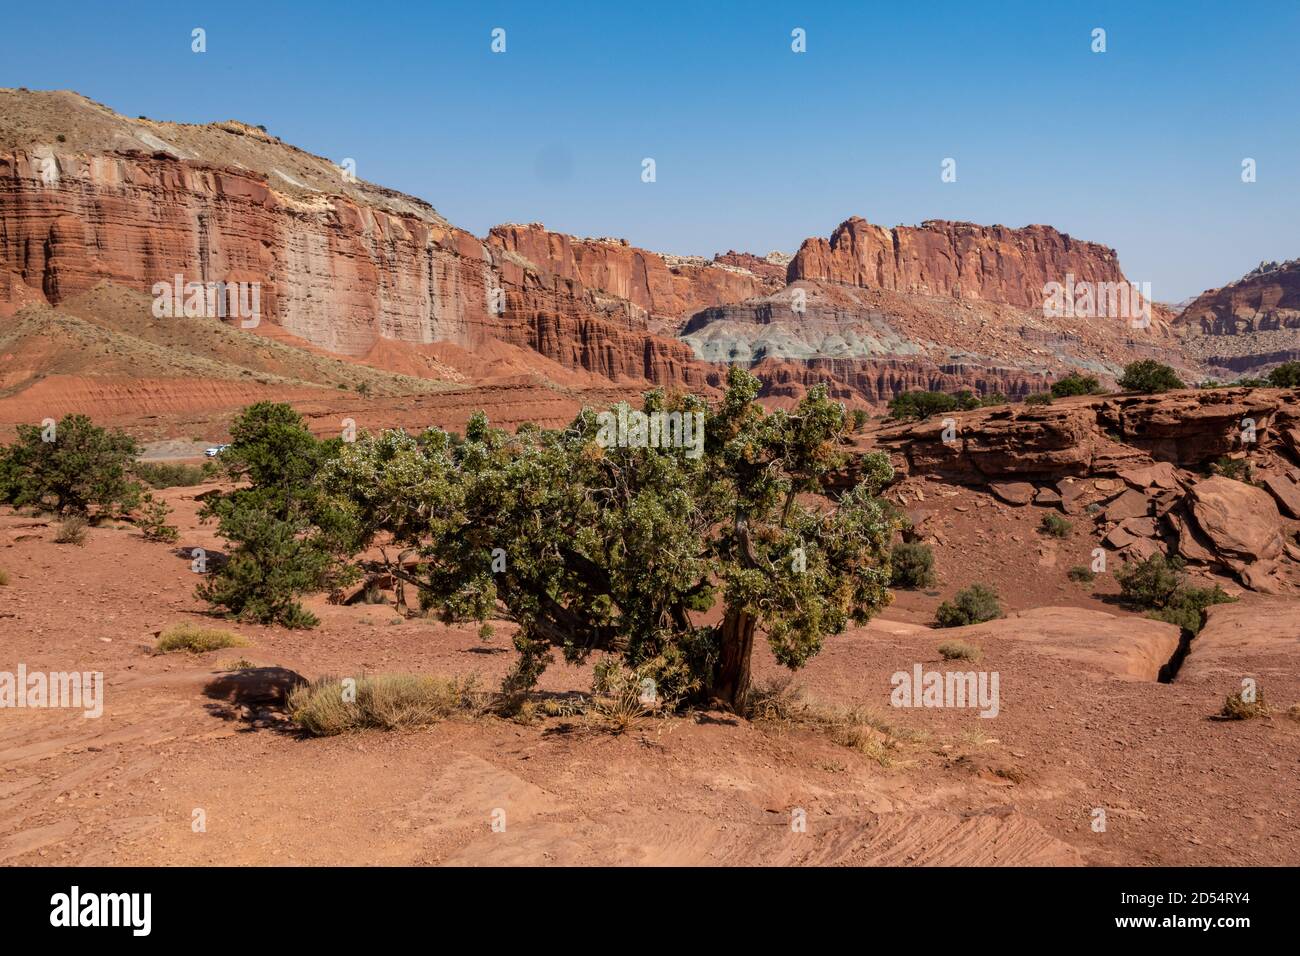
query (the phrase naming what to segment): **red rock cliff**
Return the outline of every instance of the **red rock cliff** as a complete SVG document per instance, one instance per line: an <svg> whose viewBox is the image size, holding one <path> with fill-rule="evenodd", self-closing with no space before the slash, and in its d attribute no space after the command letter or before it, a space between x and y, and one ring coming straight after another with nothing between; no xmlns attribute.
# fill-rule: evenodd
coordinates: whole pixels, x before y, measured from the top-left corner
<svg viewBox="0 0 1300 956"><path fill-rule="evenodd" d="M987 300L1028 308L1042 307L1045 283L1065 282L1068 273L1080 282L1125 282L1115 250L1094 243L1078 241L1048 226L1034 225L1018 229L934 220L915 227L883 228L855 216L842 223L828 239L806 239L788 267L788 280L817 279L864 287L876 287L904 292Z"/></svg>

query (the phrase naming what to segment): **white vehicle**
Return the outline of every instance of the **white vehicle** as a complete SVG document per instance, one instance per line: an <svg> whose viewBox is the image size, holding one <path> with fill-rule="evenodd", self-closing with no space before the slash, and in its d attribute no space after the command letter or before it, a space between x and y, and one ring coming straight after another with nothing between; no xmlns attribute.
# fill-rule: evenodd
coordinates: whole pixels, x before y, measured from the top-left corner
<svg viewBox="0 0 1300 956"><path fill-rule="evenodd" d="M204 454L207 458L212 458L216 457L229 447L228 443L215 446L212 446L205 449Z"/></svg>

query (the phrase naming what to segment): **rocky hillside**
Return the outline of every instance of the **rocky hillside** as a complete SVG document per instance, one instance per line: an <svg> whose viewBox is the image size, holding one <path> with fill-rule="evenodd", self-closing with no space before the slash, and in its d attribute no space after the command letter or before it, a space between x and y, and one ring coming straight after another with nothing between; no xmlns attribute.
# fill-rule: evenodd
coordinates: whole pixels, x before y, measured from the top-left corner
<svg viewBox="0 0 1300 956"><path fill-rule="evenodd" d="M1208 290L1191 302L1178 316L1177 325L1184 335L1184 346L1188 354L1206 365L1211 374L1224 378L1234 378L1242 374L1256 374L1284 361L1300 359L1300 258L1286 262L1264 263L1237 281L1221 288Z"/></svg>

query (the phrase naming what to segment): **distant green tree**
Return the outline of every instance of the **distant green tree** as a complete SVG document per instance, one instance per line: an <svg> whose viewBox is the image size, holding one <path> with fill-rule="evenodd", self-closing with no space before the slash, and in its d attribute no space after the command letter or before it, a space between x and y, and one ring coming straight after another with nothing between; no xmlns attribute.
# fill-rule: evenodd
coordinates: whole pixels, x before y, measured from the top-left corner
<svg viewBox="0 0 1300 956"><path fill-rule="evenodd" d="M898 420L915 419L922 420L936 414L941 414L957 410L960 404L956 397L943 393L931 391L914 391L902 393L889 402L890 417Z"/></svg>
<svg viewBox="0 0 1300 956"><path fill-rule="evenodd" d="M139 450L134 438L118 430L109 431L95 425L85 415L67 415L50 429L35 425L18 425L16 442L0 452L0 499L18 507L33 506L63 515L68 513L87 514L94 508L101 513L119 513L131 510L141 501L141 485L131 478L131 469Z"/></svg>
<svg viewBox="0 0 1300 956"><path fill-rule="evenodd" d="M1290 361L1277 366L1268 373L1267 378L1268 384L1273 387L1285 387L1289 388L1300 387L1300 361Z"/></svg>
<svg viewBox="0 0 1300 956"><path fill-rule="evenodd" d="M1064 397L1095 394L1101 390L1099 379L1095 376L1072 372L1054 382L1051 387L1052 395L1059 398Z"/></svg>
<svg viewBox="0 0 1300 956"><path fill-rule="evenodd" d="M1186 387L1171 366L1149 359L1128 363L1117 381L1118 386L1124 391L1151 394Z"/></svg>

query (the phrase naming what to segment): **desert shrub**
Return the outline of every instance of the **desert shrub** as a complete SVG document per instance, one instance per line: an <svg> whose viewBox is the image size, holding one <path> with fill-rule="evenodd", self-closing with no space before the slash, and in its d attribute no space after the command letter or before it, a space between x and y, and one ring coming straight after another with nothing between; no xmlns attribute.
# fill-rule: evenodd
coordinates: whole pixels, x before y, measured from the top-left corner
<svg viewBox="0 0 1300 956"><path fill-rule="evenodd" d="M999 392L993 392L981 398L980 403L981 407L991 407L1005 405L1009 403L1007 396Z"/></svg>
<svg viewBox="0 0 1300 956"><path fill-rule="evenodd" d="M889 417L895 419L915 419L922 420L936 414L941 414L957 410L960 402L954 396L943 393L930 391L913 391L900 394L889 402Z"/></svg>
<svg viewBox="0 0 1300 956"><path fill-rule="evenodd" d="M214 650L247 645L247 641L243 637L225 630L201 627L186 621L167 629L160 636L155 648L158 653L168 653L182 651L198 654Z"/></svg>
<svg viewBox="0 0 1300 956"><path fill-rule="evenodd" d="M958 592L952 603L946 601L941 604L936 613L936 624L940 627L957 627L980 623L1001 617L1003 613L998 596L995 590L982 584L976 584Z"/></svg>
<svg viewBox="0 0 1300 956"><path fill-rule="evenodd" d="M1025 397L1024 403L1028 405L1050 405L1054 401L1051 392L1039 393L1031 394Z"/></svg>
<svg viewBox="0 0 1300 956"><path fill-rule="evenodd" d="M1277 366L1267 374L1267 383L1274 387L1300 387L1300 361L1290 361Z"/></svg>
<svg viewBox="0 0 1300 956"><path fill-rule="evenodd" d="M1199 633L1203 623L1205 609L1214 605L1236 601L1216 584L1213 588L1194 587L1186 584L1184 572L1185 562L1179 557L1167 558L1159 553L1141 561L1125 563L1116 574L1121 590L1121 597L1129 606L1148 611L1147 616L1174 624L1193 634Z"/></svg>
<svg viewBox="0 0 1300 956"><path fill-rule="evenodd" d="M218 472L218 465L211 460L199 465L184 463L172 463L136 462L133 467L134 475L152 488L159 489L194 486L208 480Z"/></svg>
<svg viewBox="0 0 1300 956"><path fill-rule="evenodd" d="M1084 566L1072 566L1067 573L1067 577L1072 581L1076 583L1092 583L1096 577L1096 573L1089 568Z"/></svg>
<svg viewBox="0 0 1300 956"><path fill-rule="evenodd" d="M933 551L929 545L917 542L902 542L894 545L891 551L891 587L912 589L930 587L935 584L934 563Z"/></svg>
<svg viewBox="0 0 1300 956"><path fill-rule="evenodd" d="M109 431L94 425L85 415L68 415L54 425L52 442L43 440L43 427L35 425L18 425L16 442L0 452L0 500L18 507L31 506L59 514L88 514L92 508L111 513L129 510L139 504L141 486L130 477L130 469L139 450L133 438L118 430Z"/></svg>
<svg viewBox="0 0 1300 956"><path fill-rule="evenodd" d="M169 543L175 543L179 538L179 530L166 522L172 510L165 502L146 493L141 515L136 522L146 540Z"/></svg>
<svg viewBox="0 0 1300 956"><path fill-rule="evenodd" d="M1072 372L1054 382L1051 386L1051 394L1056 397L1065 397L1096 394L1101 391L1100 380L1095 376Z"/></svg>
<svg viewBox="0 0 1300 956"><path fill-rule="evenodd" d="M558 650L571 662L585 662L594 651L611 651L634 673L654 681L659 699L738 708L748 689L753 642L762 634L779 664L798 669L852 621L864 621L888 603L890 542L899 524L876 496L893 475L886 454L872 453L855 459L863 478L828 510L804 505L799 494L820 489L824 478L844 468L845 410L820 387L812 388L795 409L767 412L756 402L760 381L733 366L722 401L714 408L697 396L650 391L637 411L625 405L601 415L587 408L565 429L512 434L490 426L482 412L472 417L462 438L434 428L417 437L398 430L361 436L324 465L321 481L339 512L360 527L359 550L380 536L412 554L406 580L420 590L421 607L436 608L447 620L486 620L502 606L519 625L512 639L519 658L502 686L507 702L522 702ZM704 416L703 447L653 447L614 440L617 418L675 413ZM720 604L718 623L700 625L691 614Z"/></svg>
<svg viewBox="0 0 1300 956"><path fill-rule="evenodd" d="M981 407L981 400L972 390L966 389L962 389L955 393L953 397L957 404L958 409L963 410L972 410Z"/></svg>
<svg viewBox="0 0 1300 956"><path fill-rule="evenodd" d="M869 414L867 410L859 408L853 410L852 414L853 430L856 432L860 431L865 427L869 420Z"/></svg>
<svg viewBox="0 0 1300 956"><path fill-rule="evenodd" d="M1247 701L1240 691L1226 697L1224 705L1219 715L1222 719L1237 720L1253 719L1259 717L1267 716L1271 711L1266 702L1263 687L1257 687L1253 700Z"/></svg>
<svg viewBox="0 0 1300 956"><path fill-rule="evenodd" d="M952 640L940 644L938 648L939 652L946 661L956 660L977 661L981 658L982 652L979 647L966 641Z"/></svg>
<svg viewBox="0 0 1300 956"><path fill-rule="evenodd" d="M292 720L314 736L329 736L369 729L395 730L430 725L459 712L474 712L483 708L475 677L446 677L405 674L382 674L362 677L346 684L341 678L325 678L295 687L287 698L287 711Z"/></svg>
<svg viewBox="0 0 1300 956"><path fill-rule="evenodd" d="M1175 371L1169 366L1151 359L1146 359L1127 364L1117 383L1123 391L1151 394L1185 387Z"/></svg>
<svg viewBox="0 0 1300 956"><path fill-rule="evenodd" d="M1222 457L1212 463L1209 469L1211 473L1249 484L1253 482L1254 476L1254 466L1247 458L1236 459Z"/></svg>
<svg viewBox="0 0 1300 956"><path fill-rule="evenodd" d="M59 523L53 541L59 544L71 544L79 546L84 546L86 542L88 521L85 517L79 514L73 514Z"/></svg>
<svg viewBox="0 0 1300 956"><path fill-rule="evenodd" d="M202 520L218 520L218 534L236 544L228 560L199 585L196 595L241 619L292 627L313 627L318 620L299 603L298 596L307 592L341 586L357 576L355 569L343 570L341 556L351 552L356 529L347 516L316 488L315 477L343 443L339 440L319 441L308 431L300 416L288 405L263 402L246 408L231 426L231 443L221 457L226 477L240 487L208 500L199 514Z"/></svg>
<svg viewBox="0 0 1300 956"><path fill-rule="evenodd" d="M1042 516L1038 530L1042 533L1049 536L1064 539L1070 535L1072 528L1071 523L1059 514L1048 512Z"/></svg>

